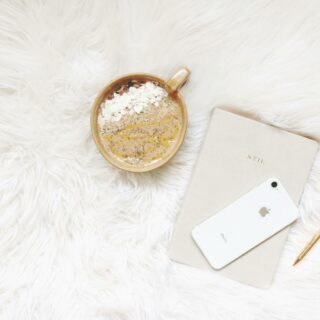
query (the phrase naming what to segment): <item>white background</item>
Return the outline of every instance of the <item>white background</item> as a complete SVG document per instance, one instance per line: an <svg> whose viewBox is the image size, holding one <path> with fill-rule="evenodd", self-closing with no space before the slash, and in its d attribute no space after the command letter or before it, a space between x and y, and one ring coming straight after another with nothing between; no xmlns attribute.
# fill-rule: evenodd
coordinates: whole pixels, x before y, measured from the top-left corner
<svg viewBox="0 0 320 320"><path fill-rule="evenodd" d="M284 319L320 319L320 244L294 269L291 264L297 254L320 226L319 197L320 163L317 159L302 199L301 210L303 217L292 229L273 285L269 290L255 289L212 274L171 263L167 256L167 245L211 107L227 106L246 111L264 121L320 139L320 2L299 0L249 1L195 1L50 0L10 1L2 0L0 4L0 320L88 319L138 320L147 319L201 320L212 319ZM90 135L89 116L92 103L99 90L113 78L128 72L150 72L166 78L180 65L187 65L192 71L190 82L183 90L190 115L188 136L181 151L168 166L149 174L128 174L113 168L99 154Z"/></svg>

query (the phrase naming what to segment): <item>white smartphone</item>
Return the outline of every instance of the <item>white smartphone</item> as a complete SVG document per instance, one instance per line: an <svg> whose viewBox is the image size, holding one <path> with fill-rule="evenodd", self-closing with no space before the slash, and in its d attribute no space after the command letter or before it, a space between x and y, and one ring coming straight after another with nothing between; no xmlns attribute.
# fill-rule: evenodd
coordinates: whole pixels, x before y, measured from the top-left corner
<svg viewBox="0 0 320 320"><path fill-rule="evenodd" d="M230 205L195 227L192 231L192 237L210 264L215 269L220 269L222 268L270 237L295 221L298 217L298 210L285 189L277 178L271 178L266 181Z"/></svg>

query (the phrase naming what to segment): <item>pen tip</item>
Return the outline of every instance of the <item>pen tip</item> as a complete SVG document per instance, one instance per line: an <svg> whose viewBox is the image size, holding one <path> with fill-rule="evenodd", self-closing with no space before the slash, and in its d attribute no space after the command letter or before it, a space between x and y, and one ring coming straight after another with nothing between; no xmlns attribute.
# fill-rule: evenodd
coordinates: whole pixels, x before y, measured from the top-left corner
<svg viewBox="0 0 320 320"><path fill-rule="evenodd" d="M300 262L300 259L296 259L293 264L293 266L294 266Z"/></svg>

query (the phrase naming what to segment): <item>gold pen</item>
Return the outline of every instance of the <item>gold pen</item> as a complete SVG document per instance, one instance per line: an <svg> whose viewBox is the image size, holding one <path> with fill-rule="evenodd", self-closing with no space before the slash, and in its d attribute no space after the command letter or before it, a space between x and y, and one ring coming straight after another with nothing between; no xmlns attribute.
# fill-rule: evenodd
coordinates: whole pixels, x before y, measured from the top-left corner
<svg viewBox="0 0 320 320"><path fill-rule="evenodd" d="M316 233L316 234L307 245L304 249L299 255L296 259L293 264L293 266L300 262L307 254L312 248L320 238L320 231Z"/></svg>

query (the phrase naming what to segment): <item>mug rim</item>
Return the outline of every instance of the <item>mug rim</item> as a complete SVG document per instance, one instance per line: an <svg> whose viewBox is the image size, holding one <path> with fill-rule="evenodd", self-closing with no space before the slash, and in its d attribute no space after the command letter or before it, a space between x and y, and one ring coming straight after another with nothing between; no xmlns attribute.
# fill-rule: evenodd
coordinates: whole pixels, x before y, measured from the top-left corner
<svg viewBox="0 0 320 320"><path fill-rule="evenodd" d="M90 123L91 125L91 133L94 141L101 155L114 166L118 168L126 171L139 173L151 171L164 165L174 157L181 146L185 138L187 128L188 118L187 110L184 99L178 90L173 93L169 93L166 81L160 77L147 73L129 73L116 78L111 81L103 88L95 99L91 111ZM179 134L179 136L174 146L174 148L158 161L145 166L135 166L118 159L104 147L99 135L98 118L99 110L101 105L108 93L114 91L115 87L129 80L140 79L138 78L159 82L169 94L171 94L178 103L182 113L182 125Z"/></svg>

